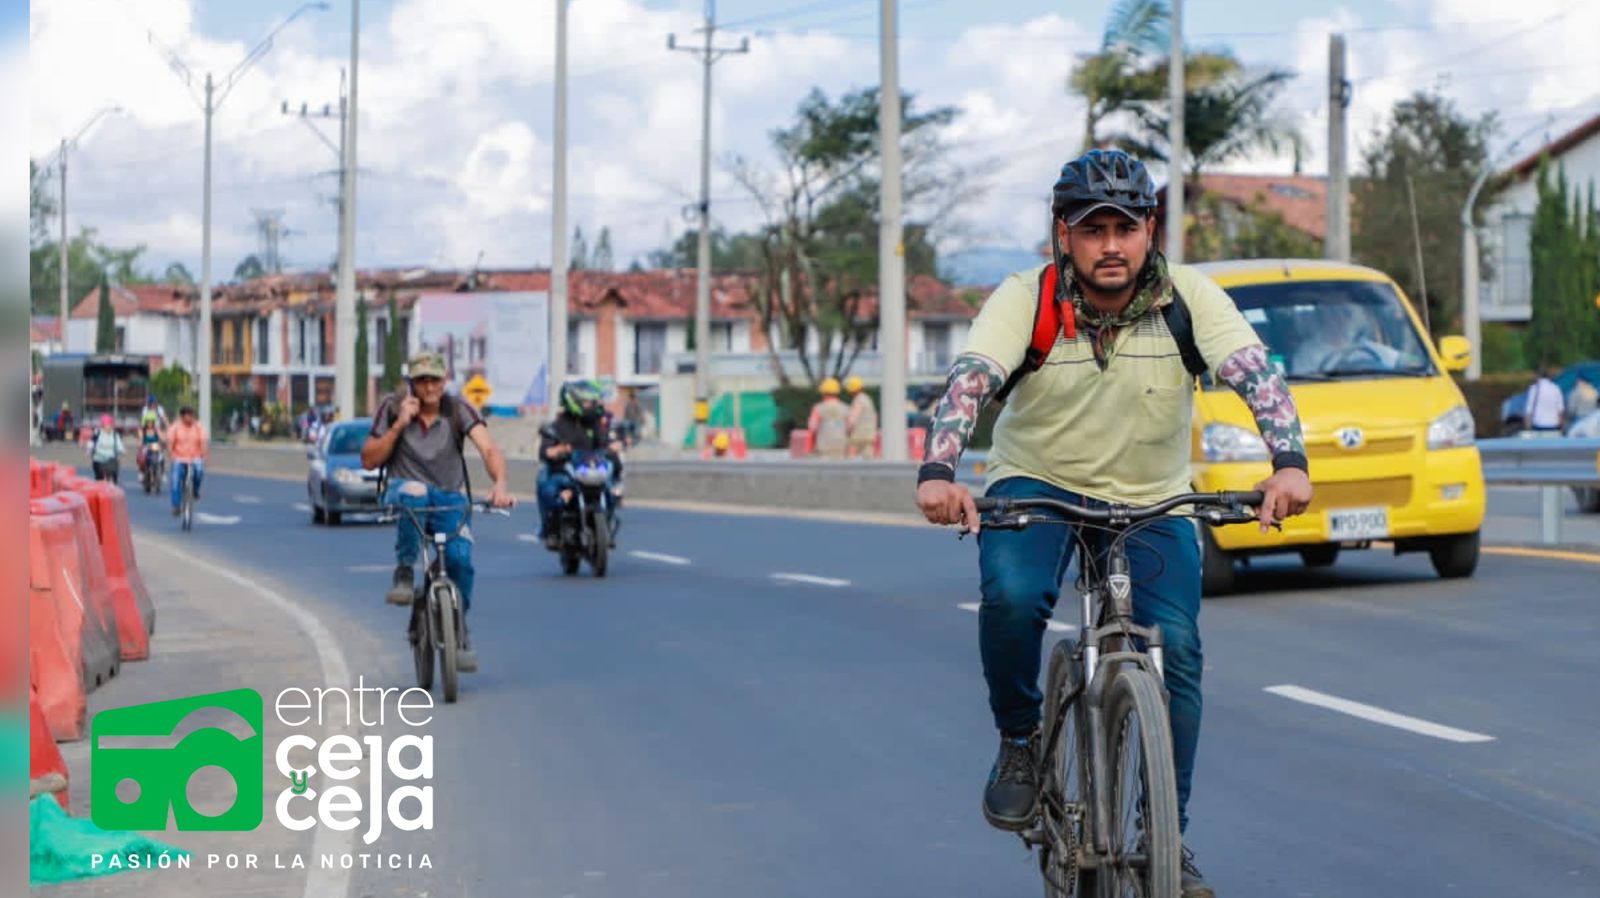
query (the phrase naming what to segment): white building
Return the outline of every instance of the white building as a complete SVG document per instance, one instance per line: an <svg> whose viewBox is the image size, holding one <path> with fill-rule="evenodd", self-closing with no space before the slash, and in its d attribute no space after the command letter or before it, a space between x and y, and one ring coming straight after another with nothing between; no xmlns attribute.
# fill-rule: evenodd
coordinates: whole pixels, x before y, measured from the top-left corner
<svg viewBox="0 0 1600 898"><path fill-rule="evenodd" d="M1527 322L1531 317L1532 276L1530 239L1532 222L1537 205L1538 169L1542 158L1549 156L1553 171L1559 167L1580 197L1586 196L1591 183L1600 191L1600 115L1597 115L1518 162L1508 172L1515 180L1488 212L1480 236L1481 244L1492 261L1493 276L1482 279L1480 291L1481 318L1486 321Z"/></svg>
<svg viewBox="0 0 1600 898"><path fill-rule="evenodd" d="M114 352L149 357L153 369L178 364L189 370L195 370L195 296L191 288L182 285L163 284L111 285L110 298L116 321ZM99 316L100 287L96 286L81 298L72 309L66 332L67 352L94 352L97 344Z"/></svg>

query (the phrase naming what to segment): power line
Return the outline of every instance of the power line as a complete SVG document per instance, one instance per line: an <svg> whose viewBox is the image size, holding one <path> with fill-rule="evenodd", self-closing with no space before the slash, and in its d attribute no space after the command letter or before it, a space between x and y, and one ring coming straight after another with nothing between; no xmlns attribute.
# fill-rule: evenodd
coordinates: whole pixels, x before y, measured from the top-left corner
<svg viewBox="0 0 1600 898"><path fill-rule="evenodd" d="M1499 35L1492 39L1473 46L1461 52L1426 62L1394 73L1380 73L1354 80L1358 85L1374 81L1401 77L1423 71L1437 70L1444 65L1474 56L1491 47L1502 46L1512 41L1530 34L1566 17L1581 5L1581 0L1569 5L1551 16L1511 33Z"/></svg>

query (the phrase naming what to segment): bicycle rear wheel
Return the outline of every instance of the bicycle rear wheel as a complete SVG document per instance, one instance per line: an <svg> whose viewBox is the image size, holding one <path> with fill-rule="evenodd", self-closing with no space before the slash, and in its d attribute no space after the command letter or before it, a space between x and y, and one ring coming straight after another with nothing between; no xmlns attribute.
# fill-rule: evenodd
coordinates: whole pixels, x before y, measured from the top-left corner
<svg viewBox="0 0 1600 898"><path fill-rule="evenodd" d="M180 517L182 529L187 532L193 528L194 503L192 482L190 477L186 476L182 490L182 500Z"/></svg>
<svg viewBox="0 0 1600 898"><path fill-rule="evenodd" d="M434 585L434 603L437 610L440 675L444 700L448 703L454 703L458 696L458 682L457 655L459 644L459 632L458 627L460 603L459 593L453 584L447 582Z"/></svg>
<svg viewBox="0 0 1600 898"><path fill-rule="evenodd" d="M425 593L414 600L411 634L415 671L418 687L426 691L431 689L434 677L433 644L431 629L431 615L428 608L429 595Z"/></svg>
<svg viewBox="0 0 1600 898"><path fill-rule="evenodd" d="M1039 860L1046 898L1073 898L1077 896L1094 896L1097 891L1095 870L1080 867L1081 847L1089 844L1088 818L1092 807L1088 742L1081 661L1075 639L1063 639L1055 644L1050 657L1045 697L1043 728L1046 740L1041 781L1041 823L1045 841L1040 845Z"/></svg>
<svg viewBox="0 0 1600 898"><path fill-rule="evenodd" d="M1117 674L1107 693L1106 731L1110 746L1110 854L1099 873L1100 898L1164 898L1181 894L1180 857L1181 846L1174 765L1168 711L1159 683L1148 671L1130 665Z"/></svg>

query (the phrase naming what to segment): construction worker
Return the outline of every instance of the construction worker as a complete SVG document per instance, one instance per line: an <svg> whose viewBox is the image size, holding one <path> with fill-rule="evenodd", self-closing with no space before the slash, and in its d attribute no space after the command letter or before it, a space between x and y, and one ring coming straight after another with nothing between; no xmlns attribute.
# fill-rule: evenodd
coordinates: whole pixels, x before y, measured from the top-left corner
<svg viewBox="0 0 1600 898"><path fill-rule="evenodd" d="M862 378L852 375L846 382L846 390L851 396L846 423L848 446L847 453L849 458L864 457L873 457L875 453L875 444L878 434L878 413L874 402L869 394L865 392Z"/></svg>
<svg viewBox="0 0 1600 898"><path fill-rule="evenodd" d="M812 408L808 422L808 428L813 434L813 453L824 458L845 459L848 442L848 425L849 408L840 399L841 384L835 377L827 377L818 386L823 398Z"/></svg>

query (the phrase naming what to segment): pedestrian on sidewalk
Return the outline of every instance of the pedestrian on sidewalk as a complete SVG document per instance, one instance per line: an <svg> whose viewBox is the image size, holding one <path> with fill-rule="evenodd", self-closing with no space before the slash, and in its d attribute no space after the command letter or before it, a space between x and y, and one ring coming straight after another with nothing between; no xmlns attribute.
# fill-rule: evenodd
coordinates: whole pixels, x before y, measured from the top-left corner
<svg viewBox="0 0 1600 898"><path fill-rule="evenodd" d="M1555 435L1560 433L1564 422L1565 402L1560 388L1553 379L1548 365L1540 367L1535 381L1528 389L1525 402L1526 422L1529 429L1540 435Z"/></svg>

